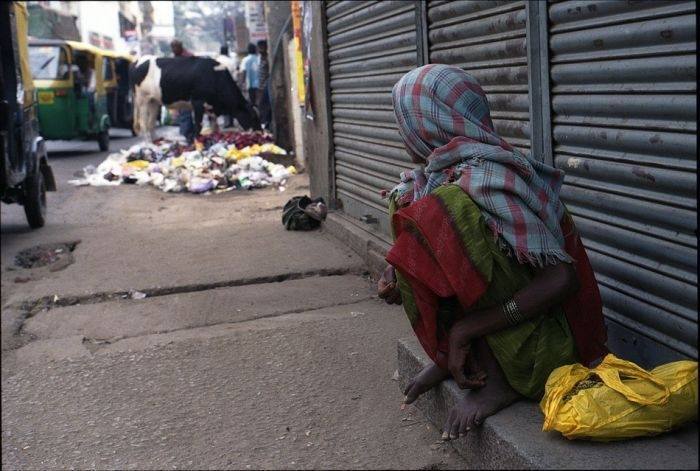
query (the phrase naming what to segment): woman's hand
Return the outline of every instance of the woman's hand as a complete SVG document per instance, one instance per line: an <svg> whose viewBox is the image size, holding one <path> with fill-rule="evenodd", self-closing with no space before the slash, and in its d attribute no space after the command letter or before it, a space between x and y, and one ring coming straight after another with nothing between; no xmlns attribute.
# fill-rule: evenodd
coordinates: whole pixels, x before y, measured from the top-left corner
<svg viewBox="0 0 700 471"><path fill-rule="evenodd" d="M486 374L479 364L472 348L472 337L470 336L466 325L463 325L458 322L452 328L449 333L448 354L448 359L447 366L453 378L461 389L477 389L485 386Z"/></svg>
<svg viewBox="0 0 700 471"><path fill-rule="evenodd" d="M395 270L393 266L388 265L382 274L378 282L378 296L389 304L401 304L402 302L400 290L397 287Z"/></svg>

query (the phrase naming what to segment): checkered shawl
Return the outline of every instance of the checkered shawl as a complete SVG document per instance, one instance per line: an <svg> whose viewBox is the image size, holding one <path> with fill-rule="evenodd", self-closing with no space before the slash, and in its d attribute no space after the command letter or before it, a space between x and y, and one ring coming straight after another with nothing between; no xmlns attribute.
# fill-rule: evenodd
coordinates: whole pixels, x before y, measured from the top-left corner
<svg viewBox="0 0 700 471"><path fill-rule="evenodd" d="M571 259L564 249L564 238L560 225L565 210L559 198L559 191L565 173L523 154L497 135L494 129L486 96L476 79L459 68L440 64L431 64L413 70L402 77L393 89L393 104L401 136L409 153L426 163L425 168L401 173L401 183L392 190L400 205L420 199L442 184L457 183L481 209L486 224L492 230L500 245L520 262L541 266Z"/></svg>

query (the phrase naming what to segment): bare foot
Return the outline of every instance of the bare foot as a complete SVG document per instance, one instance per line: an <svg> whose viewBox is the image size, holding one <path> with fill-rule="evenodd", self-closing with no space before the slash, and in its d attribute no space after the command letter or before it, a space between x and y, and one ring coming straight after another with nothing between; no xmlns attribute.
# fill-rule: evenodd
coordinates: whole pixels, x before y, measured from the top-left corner
<svg viewBox="0 0 700 471"><path fill-rule="evenodd" d="M407 386L404 390L405 397L404 402L401 407L403 409L406 404L410 404L416 400L421 395L437 385L450 376L448 371L440 369L437 365L431 362L431 364L427 366L409 382Z"/></svg>
<svg viewBox="0 0 700 471"><path fill-rule="evenodd" d="M510 405L521 397L510 385L487 344L485 340L480 339L475 342L482 365L487 373L486 385L481 389L465 392L463 397L450 411L444 425L442 439L454 439L464 436L471 430L481 425L485 419Z"/></svg>

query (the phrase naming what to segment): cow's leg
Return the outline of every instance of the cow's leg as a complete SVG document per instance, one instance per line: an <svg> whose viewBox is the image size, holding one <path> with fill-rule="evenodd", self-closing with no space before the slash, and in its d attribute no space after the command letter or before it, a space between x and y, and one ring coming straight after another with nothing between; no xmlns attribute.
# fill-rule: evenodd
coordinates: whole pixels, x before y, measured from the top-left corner
<svg viewBox="0 0 700 471"><path fill-rule="evenodd" d="M134 125L138 135L144 139L148 139L149 137L148 116L149 112L149 102L147 98L143 97L139 97L136 101L134 110L135 116L134 114L135 123Z"/></svg>
<svg viewBox="0 0 700 471"><path fill-rule="evenodd" d="M156 126L160 105L161 104L154 100L149 100L146 107L146 122L145 126L146 134L149 140L152 141L154 140L154 130Z"/></svg>
<svg viewBox="0 0 700 471"><path fill-rule="evenodd" d="M193 100L191 101L194 112L194 135L197 136L199 135L202 129L202 123L204 112L204 102L197 100Z"/></svg>
<svg viewBox="0 0 700 471"><path fill-rule="evenodd" d="M140 119L140 113L141 105L139 101L135 100L133 105L133 109L132 111L133 115L132 124L132 128L136 136L139 136L141 133L141 128L142 130Z"/></svg>

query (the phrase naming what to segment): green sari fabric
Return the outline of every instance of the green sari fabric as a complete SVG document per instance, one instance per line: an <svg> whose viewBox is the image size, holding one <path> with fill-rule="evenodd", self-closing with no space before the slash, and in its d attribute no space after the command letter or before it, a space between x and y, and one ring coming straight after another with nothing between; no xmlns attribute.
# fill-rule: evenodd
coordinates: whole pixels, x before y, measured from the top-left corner
<svg viewBox="0 0 700 471"><path fill-rule="evenodd" d="M574 340L563 309L555 308L520 324L487 336L486 340L510 384L519 393L529 398L538 399L543 395L546 381L550 373L557 367L578 362ZM485 222L481 211L467 194L456 185L444 185L435 189L432 194L439 197L448 213L471 262L482 276L487 284L486 290L471 309L476 310L499 305L528 284L534 275L532 267L527 264L521 264L501 250ZM447 332L462 311L456 297L440 299L436 320L442 332ZM414 298L411 287L407 280L397 271L397 285L401 292L405 312L412 325L416 324L421 315ZM390 201L390 217L398 209L393 197Z"/></svg>

